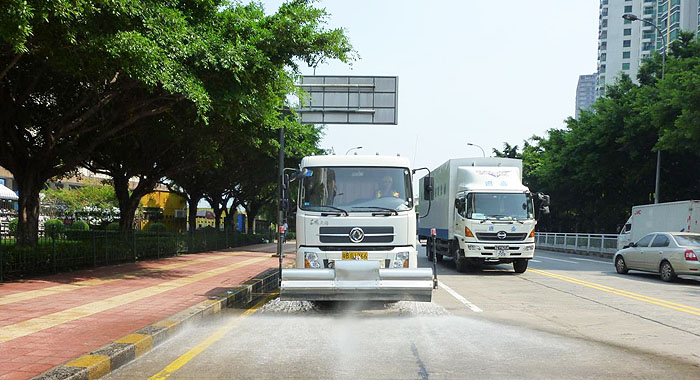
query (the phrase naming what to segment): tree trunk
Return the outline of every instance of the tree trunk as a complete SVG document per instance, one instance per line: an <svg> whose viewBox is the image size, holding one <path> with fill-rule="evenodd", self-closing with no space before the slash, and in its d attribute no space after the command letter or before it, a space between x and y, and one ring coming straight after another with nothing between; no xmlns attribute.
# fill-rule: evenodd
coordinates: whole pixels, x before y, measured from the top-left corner
<svg viewBox="0 0 700 380"><path fill-rule="evenodd" d="M135 214L138 208L141 198L152 190L153 186L146 186L141 184L129 194L129 175L114 175L114 172L112 176L114 183L115 195L118 201L120 212L119 232L125 236L134 229Z"/></svg>
<svg viewBox="0 0 700 380"><path fill-rule="evenodd" d="M187 202L188 204L188 230L191 232L195 231L197 227L196 223L197 207L198 203L201 198L201 194L190 194Z"/></svg>
<svg viewBox="0 0 700 380"><path fill-rule="evenodd" d="M215 229L218 231L220 231L221 223L221 217L223 210L221 207L213 207L213 211L215 216Z"/></svg>
<svg viewBox="0 0 700 380"><path fill-rule="evenodd" d="M19 193L19 202L17 234L17 244L20 246L36 246L38 242L38 230L40 207L40 202L39 193L45 181L26 173L21 176L14 176L17 181Z"/></svg>

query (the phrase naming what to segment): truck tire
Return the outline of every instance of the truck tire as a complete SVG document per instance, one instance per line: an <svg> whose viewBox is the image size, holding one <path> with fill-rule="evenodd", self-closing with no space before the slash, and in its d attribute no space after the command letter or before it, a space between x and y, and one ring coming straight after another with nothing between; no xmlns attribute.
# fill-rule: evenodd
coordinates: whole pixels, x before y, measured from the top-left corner
<svg viewBox="0 0 700 380"><path fill-rule="evenodd" d="M526 259L518 259L514 261L513 260L513 265L515 273L523 273L527 270L528 264L528 260Z"/></svg>
<svg viewBox="0 0 700 380"><path fill-rule="evenodd" d="M457 250L453 258L456 270L461 273L469 272L471 270L471 266L468 263L466 258L461 254L461 250Z"/></svg>

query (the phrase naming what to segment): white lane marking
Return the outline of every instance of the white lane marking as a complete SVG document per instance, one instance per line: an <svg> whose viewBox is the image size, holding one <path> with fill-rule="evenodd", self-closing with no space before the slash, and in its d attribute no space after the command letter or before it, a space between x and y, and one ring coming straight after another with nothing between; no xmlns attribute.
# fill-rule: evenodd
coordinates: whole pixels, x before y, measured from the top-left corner
<svg viewBox="0 0 700 380"><path fill-rule="evenodd" d="M598 263L608 265L613 263L604 261L591 259L579 258L572 258L570 259L581 261L585 261Z"/></svg>
<svg viewBox="0 0 700 380"><path fill-rule="evenodd" d="M551 260L563 262L575 264L578 264L578 262L566 260L553 258L541 256L537 256L540 258L548 260Z"/></svg>
<svg viewBox="0 0 700 380"><path fill-rule="evenodd" d="M541 261L534 259L530 259L531 262L540 263L541 263Z"/></svg>
<svg viewBox="0 0 700 380"><path fill-rule="evenodd" d="M446 291L470 309L475 312L483 312L483 310L467 300L465 298L448 286L441 282L439 282L439 286L446 290Z"/></svg>

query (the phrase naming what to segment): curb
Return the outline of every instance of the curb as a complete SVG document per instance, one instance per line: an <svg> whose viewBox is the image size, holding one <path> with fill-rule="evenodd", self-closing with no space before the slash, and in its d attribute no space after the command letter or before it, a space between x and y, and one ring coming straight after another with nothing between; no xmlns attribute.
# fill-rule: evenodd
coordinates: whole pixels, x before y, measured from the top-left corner
<svg viewBox="0 0 700 380"><path fill-rule="evenodd" d="M158 322L154 323L67 363L56 367L32 379L39 380L90 380L97 379L136 359L173 335L182 327L188 324L196 322L207 316L219 313L223 307L240 307L248 305L252 302L256 294L270 292L278 289L279 274L277 268L271 268L260 273L244 283L232 288L221 294L208 299Z"/></svg>

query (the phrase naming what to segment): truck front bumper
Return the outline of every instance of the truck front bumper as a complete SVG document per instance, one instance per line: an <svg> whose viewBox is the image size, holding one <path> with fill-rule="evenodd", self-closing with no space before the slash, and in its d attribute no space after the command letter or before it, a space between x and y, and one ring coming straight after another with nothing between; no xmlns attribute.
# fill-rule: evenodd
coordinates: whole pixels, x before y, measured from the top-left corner
<svg viewBox="0 0 700 380"><path fill-rule="evenodd" d="M396 301L405 300L431 302L433 283L432 268L413 268L381 269L379 261L367 260L336 260L333 268L325 268L319 269L303 268L283 269L280 291L280 299L285 300L335 301L369 300L374 301Z"/></svg>
<svg viewBox="0 0 700 380"><path fill-rule="evenodd" d="M487 261L494 261L518 259L531 259L534 257L535 243L521 243L517 244L509 243L492 243L470 242L463 242L463 250L466 258L476 258L483 259Z"/></svg>

